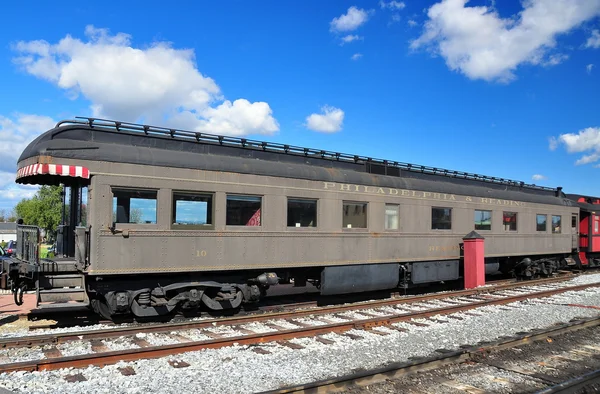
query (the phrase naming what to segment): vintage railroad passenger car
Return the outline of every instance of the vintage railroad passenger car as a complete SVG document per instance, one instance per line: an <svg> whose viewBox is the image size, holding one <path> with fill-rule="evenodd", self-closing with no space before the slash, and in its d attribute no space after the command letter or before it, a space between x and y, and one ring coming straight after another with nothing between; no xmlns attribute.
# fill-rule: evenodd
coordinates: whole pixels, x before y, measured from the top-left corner
<svg viewBox="0 0 600 394"><path fill-rule="evenodd" d="M63 184L69 189L68 220L59 230L59 258L40 260L37 253L38 228L19 225L19 252L10 272L14 290L37 288L39 305L71 299L70 305L88 305L106 317L124 314L146 317L168 314L179 308L196 308L202 305L217 310L258 300L269 286L292 280L295 286L316 285L323 295L405 287L460 278L462 237L474 230L486 238L486 264L522 276L547 275L564 265L577 263L569 257L578 249L578 233L570 224L579 222L579 206L560 191L508 180L320 150L99 119L84 118L62 122L33 141L23 152L18 163L17 183L47 185ZM87 198L85 216L80 203Z"/></svg>

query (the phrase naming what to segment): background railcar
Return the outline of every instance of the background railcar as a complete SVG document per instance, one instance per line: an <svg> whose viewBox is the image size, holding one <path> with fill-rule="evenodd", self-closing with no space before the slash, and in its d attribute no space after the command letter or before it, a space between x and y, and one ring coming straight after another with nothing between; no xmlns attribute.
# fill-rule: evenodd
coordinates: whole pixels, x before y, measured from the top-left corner
<svg viewBox="0 0 600 394"><path fill-rule="evenodd" d="M584 266L595 267L600 266L600 198L573 194L567 195L571 200L576 201L580 211L579 221L574 220L572 226L578 229L578 240L579 252L574 257L580 266Z"/></svg>
<svg viewBox="0 0 600 394"><path fill-rule="evenodd" d="M462 237L474 230L486 237L486 261L490 267L527 276L551 273L561 266L574 263L569 257L578 247L578 230L570 225L579 222L580 207L558 190L477 175L305 148L103 120L64 121L34 140L19 158L17 183L63 184L68 187L69 222L59 228L58 247L62 258L40 262L27 249L32 243L21 242L22 249L12 270L13 287L37 287L39 303L66 300L89 304L104 316L131 313L137 316L153 316L170 313L178 307L196 308L203 304L212 309L236 308L243 302L257 301L267 288L281 281L293 281L297 287L312 283L325 295L410 286L459 279ZM86 201L86 218L82 217L81 201ZM21 227L23 237L36 229Z"/></svg>

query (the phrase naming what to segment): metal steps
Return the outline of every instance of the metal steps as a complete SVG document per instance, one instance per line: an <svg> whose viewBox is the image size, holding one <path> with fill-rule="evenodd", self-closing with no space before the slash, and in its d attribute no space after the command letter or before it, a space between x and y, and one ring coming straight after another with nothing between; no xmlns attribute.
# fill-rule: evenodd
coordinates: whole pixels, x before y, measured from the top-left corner
<svg viewBox="0 0 600 394"><path fill-rule="evenodd" d="M38 307L43 303L51 302L54 303L66 303L74 301L77 302L88 303L87 299L87 295L84 288L55 288L47 290L40 289L37 293Z"/></svg>

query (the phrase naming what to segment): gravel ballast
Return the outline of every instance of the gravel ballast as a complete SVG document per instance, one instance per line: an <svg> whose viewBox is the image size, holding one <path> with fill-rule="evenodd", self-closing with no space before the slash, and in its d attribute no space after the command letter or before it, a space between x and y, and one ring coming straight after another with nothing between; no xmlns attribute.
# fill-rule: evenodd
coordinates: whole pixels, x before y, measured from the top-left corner
<svg viewBox="0 0 600 394"><path fill-rule="evenodd" d="M543 299L510 304L511 308L503 306L488 306L475 309L476 315L456 313L462 320L439 317L440 322L424 319L416 320L428 326L421 326L403 322L393 325L408 330L404 332L392 329L377 328L389 334L384 336L366 331L352 330L347 333L358 335L363 339L353 339L346 335L326 334L321 337L335 341L327 346L313 338L296 339L289 342L303 345L304 349L293 349L276 343L266 343L259 346L236 346L185 353L168 358L122 363L102 368L90 367L83 369L25 373L0 374L0 386L15 392L36 393L137 393L159 392L164 393L203 392L244 393L273 389L283 386L310 382L351 373L356 370L376 368L392 362L407 361L410 357L427 356L439 349L456 349L462 345L492 340L519 332L565 322L577 317L591 317L600 315L600 310L564 305L569 304L600 306L600 288L594 288L583 291L566 293ZM589 275L572 280L569 285L599 282L600 275ZM212 327L211 331L227 337L235 332L228 327ZM86 381L71 383L65 380L65 376L79 373L85 377ZM173 368L168 360L184 361L190 365L184 368ZM132 367L136 375L123 376L118 368ZM258 331L272 329L261 324L249 324L245 326ZM325 323L307 318L297 319L307 324L320 325ZM69 354L78 354L77 346L73 344L68 347ZM125 341L119 344L124 348L137 347L132 343ZM252 350L258 347L270 353L262 355ZM107 342L107 346L115 347Z"/></svg>

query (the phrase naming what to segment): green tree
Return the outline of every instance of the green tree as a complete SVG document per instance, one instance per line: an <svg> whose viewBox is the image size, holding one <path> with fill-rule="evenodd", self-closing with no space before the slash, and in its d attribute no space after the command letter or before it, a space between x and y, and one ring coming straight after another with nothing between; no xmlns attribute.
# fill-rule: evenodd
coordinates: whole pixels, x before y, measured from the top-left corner
<svg viewBox="0 0 600 394"><path fill-rule="evenodd" d="M37 226L45 230L47 234L52 234L56 232L57 227L61 220L62 200L61 196L62 186L42 186L36 194L30 199L24 199L19 202L15 208L17 216L23 219L24 224Z"/></svg>

